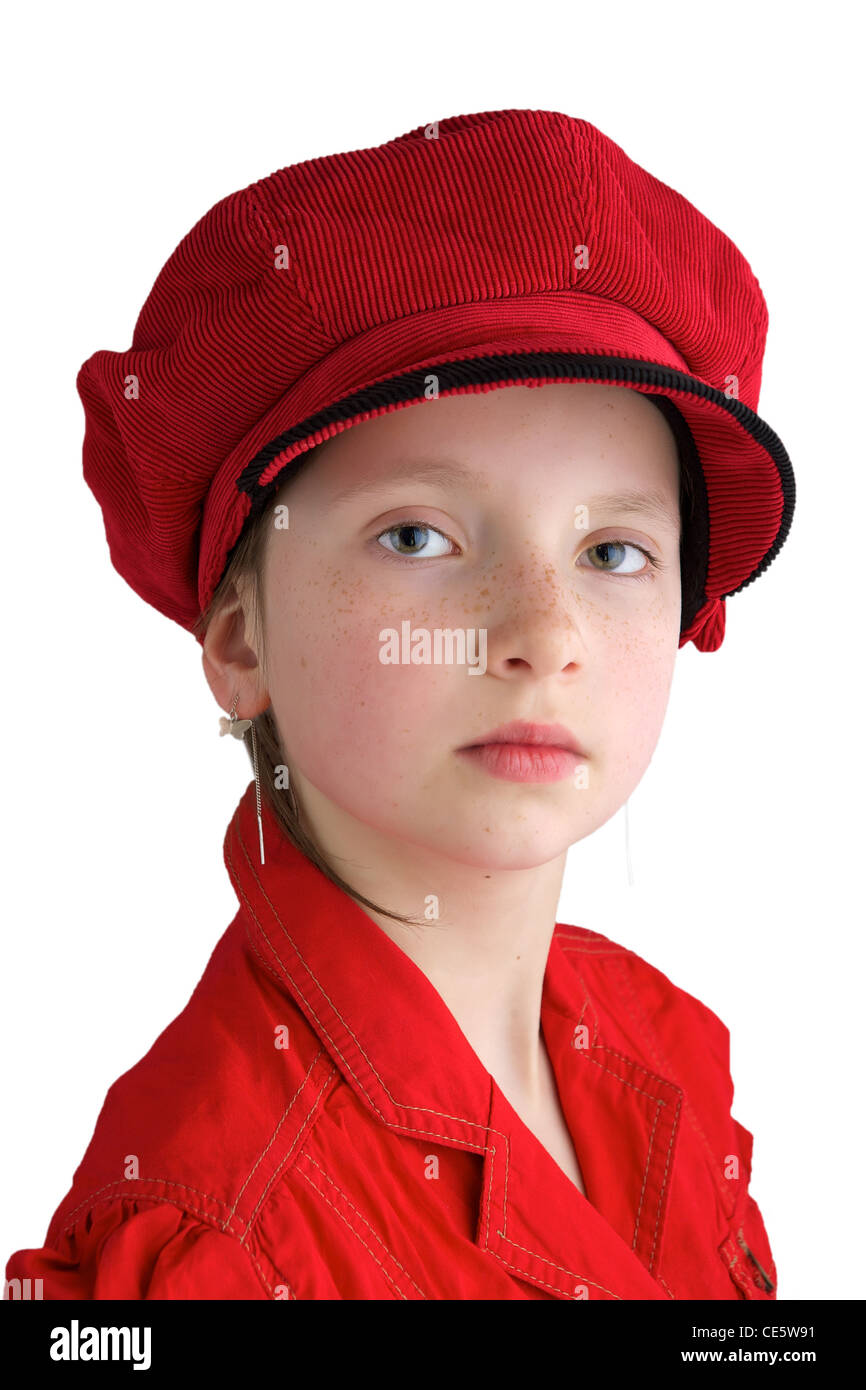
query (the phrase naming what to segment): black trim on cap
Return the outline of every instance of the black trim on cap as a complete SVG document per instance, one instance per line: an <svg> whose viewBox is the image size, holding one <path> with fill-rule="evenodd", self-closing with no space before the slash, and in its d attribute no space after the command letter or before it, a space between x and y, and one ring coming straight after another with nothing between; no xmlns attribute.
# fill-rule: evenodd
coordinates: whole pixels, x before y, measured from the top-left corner
<svg viewBox="0 0 866 1390"><path fill-rule="evenodd" d="M783 496L783 512L775 540L753 572L724 598L736 594L762 574L778 554L788 535L795 505L795 480L788 454L775 432L752 410L700 380L669 368L631 358L572 353L524 352L439 362L385 379L332 404L271 440L244 468L236 482L237 488L251 497L252 506L244 527L264 510L271 496L293 477L303 463L304 454L297 455L263 489L258 486L258 478L282 451L325 427L392 403L416 401L423 398L427 379L432 372L437 378L440 392L467 385L506 380L571 377L581 381L630 383L680 391L713 403L728 412L747 433L766 451L777 469ZM689 456L688 439L696 457L706 505L705 481L694 441L683 419L680 426L667 414L687 464ZM704 562L703 579L697 567L699 589L702 594L707 570ZM708 519L707 511L707 535L704 539L703 556L707 557ZM687 614L683 595L683 618Z"/></svg>
<svg viewBox="0 0 866 1390"><path fill-rule="evenodd" d="M674 401L666 395L643 393L645 399L657 407L666 419L675 437L680 465L679 503L681 523L680 547L681 605L680 633L686 632L707 600L706 583L709 560L709 511L706 481L692 433Z"/></svg>

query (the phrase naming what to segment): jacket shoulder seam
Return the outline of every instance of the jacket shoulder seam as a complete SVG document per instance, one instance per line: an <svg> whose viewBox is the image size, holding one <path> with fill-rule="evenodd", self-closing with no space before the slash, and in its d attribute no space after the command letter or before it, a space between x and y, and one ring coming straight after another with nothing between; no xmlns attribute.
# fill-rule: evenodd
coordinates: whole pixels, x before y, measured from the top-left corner
<svg viewBox="0 0 866 1390"><path fill-rule="evenodd" d="M270 1297L274 1297L275 1285L271 1284L264 1270L247 1242L246 1236L233 1229L226 1223L220 1222L211 1214L188 1199L157 1195L135 1184L132 1190L128 1184L122 1189L100 1196L107 1188L97 1189L79 1204L75 1211L86 1209L86 1214L91 1214L96 1207L108 1202L121 1201L127 1198L144 1201L153 1205L163 1204L171 1206L184 1214L193 1216L216 1233L234 1241L244 1252L254 1269L258 1280ZM280 1271L276 1270L280 1281L286 1288L290 1299L295 1299L296 1295L291 1285ZM72 1231L77 1223L77 1218L64 1226L62 1234L67 1235ZM186 1191L199 1191L184 1184L172 1183L166 1180L166 1185L178 1187ZM201 1193L219 1206L223 1206L220 1199ZM117 1187L116 1183L106 1186Z"/></svg>
<svg viewBox="0 0 866 1390"><path fill-rule="evenodd" d="M574 925L557 923L554 934L564 948L567 941L569 952L593 955L630 953L627 948L600 933Z"/></svg>
<svg viewBox="0 0 866 1390"><path fill-rule="evenodd" d="M196 1194L228 1213L229 1209L218 1197L186 1184L163 1178L146 1178L135 1181L120 1179L93 1190L65 1215L61 1231L65 1236L71 1232L80 1219L80 1213L88 1214L97 1206L109 1201L121 1201L127 1198L169 1203L184 1211L197 1216L220 1229L234 1235L227 1216L218 1226L216 1217L197 1205L188 1197L162 1196L150 1189L147 1184L179 1189L183 1192Z"/></svg>

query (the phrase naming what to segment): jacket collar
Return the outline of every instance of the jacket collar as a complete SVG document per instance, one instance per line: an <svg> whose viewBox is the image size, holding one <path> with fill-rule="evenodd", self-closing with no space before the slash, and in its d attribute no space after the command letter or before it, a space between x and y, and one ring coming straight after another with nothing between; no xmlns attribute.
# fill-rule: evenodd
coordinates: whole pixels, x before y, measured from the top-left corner
<svg viewBox="0 0 866 1390"><path fill-rule="evenodd" d="M400 1133L476 1153L484 1167L475 1243L506 1264L511 1272L562 1298L663 1298L668 1296L651 1276L658 1265L682 1096L677 1086L622 1050L613 1025L600 1032L602 1011L568 956L571 946L594 935L568 926L554 932L543 988L542 1026L566 1117L575 1139L589 1200L585 1199L520 1119L467 1040L444 1001L418 966L342 891L289 842L264 799L262 815L266 864L261 866L254 782L250 782L226 831L223 855L257 952L295 1002L350 1087L378 1122Z"/></svg>

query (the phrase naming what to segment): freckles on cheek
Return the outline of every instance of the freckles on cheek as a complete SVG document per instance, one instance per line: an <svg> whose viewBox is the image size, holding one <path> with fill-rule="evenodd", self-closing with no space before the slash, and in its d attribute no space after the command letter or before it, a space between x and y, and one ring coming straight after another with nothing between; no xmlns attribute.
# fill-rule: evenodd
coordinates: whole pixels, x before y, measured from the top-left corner
<svg viewBox="0 0 866 1390"><path fill-rule="evenodd" d="M291 600L291 622L280 642L281 658L278 669L279 699L286 711L286 731L295 756L313 761L327 748L327 756L347 768L411 750L424 735L426 711L436 699L432 689L442 677L441 667L383 664L378 655L385 644L378 634L391 627L399 633L402 620L421 621L402 597L398 600L375 588L331 570L315 587L307 586Z"/></svg>
<svg viewBox="0 0 866 1390"><path fill-rule="evenodd" d="M436 738L437 712L453 700L452 683L461 677L466 685L466 673L453 667L381 662L378 655L386 644L378 636L383 629L377 621L365 632L355 628L317 658L310 678L309 696L317 724L327 723L330 735L353 761L375 754L380 757L421 751L424 743Z"/></svg>
<svg viewBox="0 0 866 1390"><path fill-rule="evenodd" d="M598 708L604 710L609 750L629 764L645 768L657 743L666 711L676 655L676 643L671 641L670 635L644 625L623 625L608 646L606 658L597 668L600 674L596 697Z"/></svg>

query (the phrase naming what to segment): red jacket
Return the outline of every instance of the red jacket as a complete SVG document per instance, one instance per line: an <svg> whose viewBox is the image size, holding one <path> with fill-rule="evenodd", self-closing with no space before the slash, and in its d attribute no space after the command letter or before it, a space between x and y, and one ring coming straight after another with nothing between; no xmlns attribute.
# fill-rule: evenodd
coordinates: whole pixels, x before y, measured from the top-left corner
<svg viewBox="0 0 866 1390"><path fill-rule="evenodd" d="M223 855L241 904L188 1003L141 1060L111 1086L70 1191L53 1216L43 1248L17 1251L7 1263L7 1280L41 1279L45 1299L773 1299L777 1275L759 1209L748 1191L753 1136L730 1116L729 1032L714 1014L634 953L587 929L556 925L544 983L541 1024L585 1184L586 1199L514 1111L425 975L363 911L284 839L264 803L266 865L261 867L252 781L227 828Z"/></svg>

